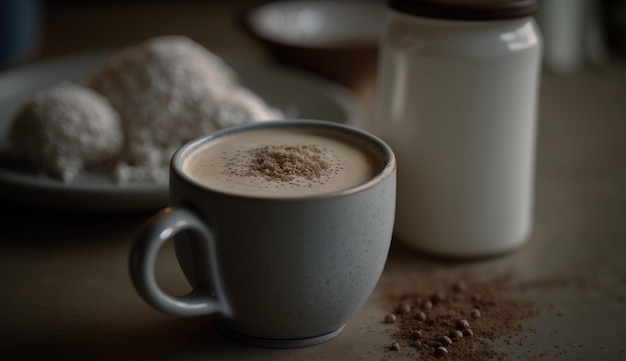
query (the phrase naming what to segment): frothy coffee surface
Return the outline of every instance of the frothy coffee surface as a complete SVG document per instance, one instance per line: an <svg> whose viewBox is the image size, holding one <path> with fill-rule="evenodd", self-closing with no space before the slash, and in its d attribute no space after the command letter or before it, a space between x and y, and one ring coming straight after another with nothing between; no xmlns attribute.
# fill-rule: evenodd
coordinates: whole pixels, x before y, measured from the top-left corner
<svg viewBox="0 0 626 361"><path fill-rule="evenodd" d="M351 188L367 181L382 171L384 164L383 156L375 146L350 134L324 128L274 128L254 130L223 136L196 150L183 161L182 170L193 179L210 187L231 193L260 196L293 197L327 193Z"/></svg>

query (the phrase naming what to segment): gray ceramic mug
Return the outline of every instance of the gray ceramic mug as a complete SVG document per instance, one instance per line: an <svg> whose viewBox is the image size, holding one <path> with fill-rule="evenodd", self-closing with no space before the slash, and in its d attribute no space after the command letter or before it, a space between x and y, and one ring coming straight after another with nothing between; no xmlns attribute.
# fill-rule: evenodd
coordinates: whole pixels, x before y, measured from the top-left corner
<svg viewBox="0 0 626 361"><path fill-rule="evenodd" d="M130 274L136 289L145 301L159 311L180 316L215 315L218 329L224 334L241 342L266 347L300 347L324 342L339 334L348 320L365 302L378 282L387 258L394 223L396 180L396 161L392 150L381 140L363 131L337 123L307 120L272 121L226 129L184 145L173 157L170 170L170 206L155 216L142 228L131 249ZM376 148L383 160L380 172L364 183L339 191L299 197L261 197L228 193L204 185L196 181L183 171L183 161L201 147L224 136L260 129L307 127L335 130L360 139ZM154 263L161 245L174 236L176 255L183 272L193 288L190 294L180 297L168 295L158 287L154 273Z"/></svg>

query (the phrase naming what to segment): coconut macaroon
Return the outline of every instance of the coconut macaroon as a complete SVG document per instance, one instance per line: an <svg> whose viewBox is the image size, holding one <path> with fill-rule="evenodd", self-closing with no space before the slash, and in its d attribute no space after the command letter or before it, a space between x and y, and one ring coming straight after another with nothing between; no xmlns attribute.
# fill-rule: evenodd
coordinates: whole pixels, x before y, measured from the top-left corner
<svg viewBox="0 0 626 361"><path fill-rule="evenodd" d="M90 89L70 83L62 83L38 90L28 99L15 119L10 132L10 140L15 153L26 158L44 171L68 183L76 178L87 164L104 164L119 153L122 145L123 137L119 116L104 97Z"/></svg>
<svg viewBox="0 0 626 361"><path fill-rule="evenodd" d="M116 54L101 68L96 72L89 82L89 86L108 98L121 117L125 140L120 164L115 176L119 181L132 180L161 180L167 177L166 167L174 151L189 140L222 128L261 120L285 118L282 112L269 106L259 97L241 85L237 75L222 59L188 38L181 36L165 36L151 39L143 43L126 49Z"/></svg>

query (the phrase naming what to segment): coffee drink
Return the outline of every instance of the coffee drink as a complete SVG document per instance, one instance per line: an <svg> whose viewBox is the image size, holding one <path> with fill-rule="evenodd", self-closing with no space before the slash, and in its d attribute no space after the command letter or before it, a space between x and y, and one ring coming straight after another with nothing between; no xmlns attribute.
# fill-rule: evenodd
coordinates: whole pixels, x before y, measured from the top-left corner
<svg viewBox="0 0 626 361"><path fill-rule="evenodd" d="M225 135L217 138L196 150L184 159L182 168L184 173L200 184L225 192L251 196L288 197L316 195L349 189L370 180L384 168L384 157L378 148L355 136L338 130L312 127L295 127L287 128L277 127L266 129L258 129Z"/></svg>
<svg viewBox="0 0 626 361"><path fill-rule="evenodd" d="M152 218L139 232L131 249L129 271L135 288L144 300L159 311L178 316L199 316L214 315L214 323L221 333L242 343L275 348L308 346L324 342L338 335L348 321L363 305L374 289L384 268L391 241L395 213L396 161L392 149L381 140L363 131L338 123L317 120L291 119L255 123L221 130L185 144L172 157L169 184L170 205ZM172 237L181 270L194 289L186 296L171 296L159 287L154 271L159 250Z"/></svg>

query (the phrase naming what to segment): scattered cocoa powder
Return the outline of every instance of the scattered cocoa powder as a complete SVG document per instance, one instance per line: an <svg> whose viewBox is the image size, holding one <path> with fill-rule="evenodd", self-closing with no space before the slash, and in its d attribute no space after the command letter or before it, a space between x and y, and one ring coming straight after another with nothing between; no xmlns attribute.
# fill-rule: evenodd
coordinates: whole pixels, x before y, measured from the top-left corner
<svg viewBox="0 0 626 361"><path fill-rule="evenodd" d="M506 357L494 346L494 340L524 330L524 321L538 314L538 308L531 302L511 297L510 277L505 276L487 281L479 281L465 280L461 282L440 280L431 284L425 284L414 292L405 293L393 300L394 304L395 326L392 331L394 342L398 344L398 349L412 349L417 351L422 360L447 358L457 360L483 360Z"/></svg>
<svg viewBox="0 0 626 361"><path fill-rule="evenodd" d="M313 145L269 145L251 150L253 157L248 167L248 175L265 177L269 180L288 182L298 178L304 178L308 180L313 180L318 179L329 170L329 164L324 158L324 152L323 148Z"/></svg>

